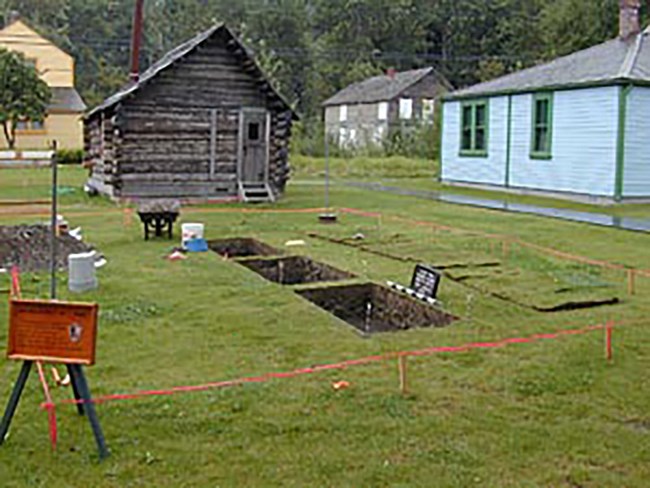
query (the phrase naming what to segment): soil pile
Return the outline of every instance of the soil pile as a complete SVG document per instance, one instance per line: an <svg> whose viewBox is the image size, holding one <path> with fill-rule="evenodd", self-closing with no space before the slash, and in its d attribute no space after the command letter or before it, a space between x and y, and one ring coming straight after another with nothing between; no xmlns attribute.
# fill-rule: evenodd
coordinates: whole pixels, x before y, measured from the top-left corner
<svg viewBox="0 0 650 488"><path fill-rule="evenodd" d="M51 252L50 227L46 225L20 225L16 226L0 226L0 268L8 269L15 264L24 272L44 271L49 269ZM57 269L66 269L69 254L88 252L94 248L68 235L60 235L57 240Z"/></svg>

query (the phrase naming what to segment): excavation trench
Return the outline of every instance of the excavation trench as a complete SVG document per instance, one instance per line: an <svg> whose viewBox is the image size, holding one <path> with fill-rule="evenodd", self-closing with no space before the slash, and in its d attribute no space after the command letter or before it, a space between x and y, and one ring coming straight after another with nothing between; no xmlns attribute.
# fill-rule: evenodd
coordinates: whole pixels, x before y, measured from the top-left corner
<svg viewBox="0 0 650 488"><path fill-rule="evenodd" d="M353 278L356 276L323 263L316 262L306 257L298 256L285 257L270 259L242 259L237 261L242 265L255 272L270 281L285 285L294 285L319 282L339 281Z"/></svg>
<svg viewBox="0 0 650 488"><path fill-rule="evenodd" d="M208 242L209 249L224 257L236 258L258 256L274 256L283 255L282 251L271 246L265 243L252 238L229 238L227 239L213 240Z"/></svg>
<svg viewBox="0 0 650 488"><path fill-rule="evenodd" d="M299 290L295 292L319 307L351 325L363 333L368 334L380 332L399 331L415 328L432 327L444 327L449 325L458 318L439 309L382 286L369 283Z"/></svg>

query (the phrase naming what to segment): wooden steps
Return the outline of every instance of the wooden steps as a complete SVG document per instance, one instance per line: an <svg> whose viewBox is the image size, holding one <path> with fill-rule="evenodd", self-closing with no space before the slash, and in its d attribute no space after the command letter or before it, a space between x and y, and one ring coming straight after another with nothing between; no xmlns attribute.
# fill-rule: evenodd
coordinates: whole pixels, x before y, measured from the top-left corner
<svg viewBox="0 0 650 488"><path fill-rule="evenodd" d="M273 193L268 184L263 182L252 183L248 182L239 182L238 185L239 196L240 200L246 203L259 203L274 202L275 198Z"/></svg>

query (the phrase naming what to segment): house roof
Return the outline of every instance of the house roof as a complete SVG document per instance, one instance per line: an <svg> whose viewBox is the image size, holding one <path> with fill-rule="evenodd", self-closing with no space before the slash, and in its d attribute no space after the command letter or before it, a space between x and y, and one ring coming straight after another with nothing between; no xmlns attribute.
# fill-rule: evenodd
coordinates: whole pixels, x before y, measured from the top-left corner
<svg viewBox="0 0 650 488"><path fill-rule="evenodd" d="M150 66L146 71L141 74L137 83L129 83L119 91L109 97L101 104L90 111L86 116L86 119L117 104L136 92L157 76L160 72L171 66L179 60L190 54L193 50L219 32L226 32L231 39L235 41L246 54L249 59L254 62L254 68L258 71L260 75L264 76L261 69L254 60L253 52L245 47L237 37L223 24L219 23L174 48L167 53L159 60ZM287 110L291 111L294 117L298 117L283 97L271 86L274 95L286 106Z"/></svg>
<svg viewBox="0 0 650 488"><path fill-rule="evenodd" d="M577 86L604 85L619 82L650 82L650 27L643 32L627 40L617 38L554 60L548 63L543 64L450 93L444 98L451 99L500 94L505 93L534 91L546 88L559 88Z"/></svg>
<svg viewBox="0 0 650 488"><path fill-rule="evenodd" d="M428 75L435 72L432 67L421 69L399 72L392 76L388 75L383 75L377 76L349 85L324 102L322 106L330 106L347 104L370 103L392 100L398 96L404 91L421 80ZM443 84L449 85L442 77Z"/></svg>
<svg viewBox="0 0 650 488"><path fill-rule="evenodd" d="M52 98L49 105L48 110L53 111L63 111L83 113L87 107L76 89L69 87L51 87Z"/></svg>

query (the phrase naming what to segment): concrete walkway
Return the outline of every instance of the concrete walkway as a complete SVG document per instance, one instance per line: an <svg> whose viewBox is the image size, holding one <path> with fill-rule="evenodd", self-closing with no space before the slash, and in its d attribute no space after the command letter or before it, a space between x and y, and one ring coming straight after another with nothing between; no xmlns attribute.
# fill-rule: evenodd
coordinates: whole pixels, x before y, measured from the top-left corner
<svg viewBox="0 0 650 488"><path fill-rule="evenodd" d="M407 189L398 187L382 185L378 183L346 182L344 185L377 191L422 198L447 203L465 205L495 210L529 214L566 220L632 231L650 233L650 219L622 217L601 213L584 212L572 210L509 202L503 200L475 197L443 192Z"/></svg>

